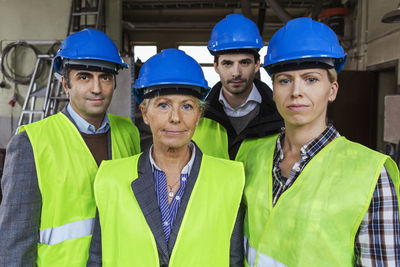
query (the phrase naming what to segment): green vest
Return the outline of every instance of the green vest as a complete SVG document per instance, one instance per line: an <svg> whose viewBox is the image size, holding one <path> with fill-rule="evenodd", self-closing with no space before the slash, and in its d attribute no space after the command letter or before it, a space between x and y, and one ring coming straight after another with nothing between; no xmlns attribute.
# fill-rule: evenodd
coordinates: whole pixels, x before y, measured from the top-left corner
<svg viewBox="0 0 400 267"><path fill-rule="evenodd" d="M194 134L192 140L196 143L203 153L212 156L227 159L229 159L228 144L228 136L226 130L222 125L215 121L206 117L202 117L199 122L197 126ZM264 139L269 138L267 137L260 138L244 139L240 146L235 158L236 161L244 162L247 156L248 151L255 145L262 143Z"/></svg>
<svg viewBox="0 0 400 267"><path fill-rule="evenodd" d="M169 266L176 267L202 267L206 266L213 267L229 266L230 241L242 195L244 184L244 172L242 163L212 157L203 155L199 174L188 203L170 259ZM156 242L132 190L131 183L138 178L137 167L139 155L128 158L103 162L96 177L94 186L96 202L98 207L102 234L102 262L104 267L133 266L156 267L160 266Z"/></svg>
<svg viewBox="0 0 400 267"><path fill-rule="evenodd" d="M369 149L359 144L351 142L342 137L337 138L321 150L305 167L292 186L284 192L273 208L272 205L272 190L273 180L272 176L273 158L277 136L270 138L262 145L252 150L251 155L245 163L246 183L244 193L244 200L247 206L244 225L245 241L246 266L353 266L354 260L354 246L355 238L361 222L369 207L381 170L384 164L392 179L399 197L399 173L396 165L389 157Z"/></svg>
<svg viewBox="0 0 400 267"><path fill-rule="evenodd" d="M44 119L22 127L20 131L26 130L33 149L39 187L42 199L40 230L40 240L38 247L37 265L54 267L65 266L86 266L96 208L93 192L93 182L98 169L96 162L76 127L64 114L59 113ZM109 119L111 130L111 136L112 158L118 158L130 156L140 152L139 142L140 142L138 130L129 119L109 114Z"/></svg>

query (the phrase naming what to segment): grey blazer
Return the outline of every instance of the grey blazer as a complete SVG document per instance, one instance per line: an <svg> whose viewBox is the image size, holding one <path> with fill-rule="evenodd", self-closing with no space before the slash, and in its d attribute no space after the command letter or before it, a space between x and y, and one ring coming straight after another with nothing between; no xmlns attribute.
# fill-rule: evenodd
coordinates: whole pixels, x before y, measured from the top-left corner
<svg viewBox="0 0 400 267"><path fill-rule="evenodd" d="M32 147L28 136L26 132L21 132L13 137L10 141L7 148L7 154L1 184L3 199L0 205L0 267L18 267L22 266L26 267L35 266L35 262L37 257L37 244L39 241L39 232L42 200L38 184L36 169ZM111 141L109 131L108 135L109 155L111 159ZM62 112L75 124L65 108Z"/></svg>
<svg viewBox="0 0 400 267"><path fill-rule="evenodd" d="M138 163L138 177L131 185L135 197L152 232L156 242L160 262L160 266L168 266L169 261L185 212L190 196L197 179L202 159L202 153L196 145L196 152L195 159L189 177L181 203L176 216L170 237L169 242L166 241L162 226L161 213L158 205L154 182L153 174L151 164L149 158L149 148L140 156ZM230 266L243 266L243 216L242 209L239 210L235 226L231 237L230 260ZM101 251L101 231L97 214L89 255L88 267L98 266L102 266Z"/></svg>

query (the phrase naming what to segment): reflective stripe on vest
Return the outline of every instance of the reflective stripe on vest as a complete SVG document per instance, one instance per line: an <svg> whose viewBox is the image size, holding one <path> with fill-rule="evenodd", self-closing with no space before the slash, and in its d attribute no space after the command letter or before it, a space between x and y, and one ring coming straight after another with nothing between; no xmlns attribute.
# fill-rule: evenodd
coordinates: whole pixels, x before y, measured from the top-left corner
<svg viewBox="0 0 400 267"><path fill-rule="evenodd" d="M259 253L257 264L257 267L288 267L287 265L283 264L276 260L262 253Z"/></svg>
<svg viewBox="0 0 400 267"><path fill-rule="evenodd" d="M244 182L244 171L241 163L203 155L198 176L192 192L170 257L169 266L174 267L188 266L193 267L216 266L229 267L230 241L241 199ZM140 186L138 179L147 179L143 177L138 178L137 167L139 155L128 158L104 162L101 166L96 177L94 186L96 201L98 206L102 236L102 262L104 267L131 266L145 266L153 267L160 266L156 241L137 200L132 190L133 186Z"/></svg>
<svg viewBox="0 0 400 267"><path fill-rule="evenodd" d="M94 218L90 218L88 219L82 220L65 224L59 227L51 228L40 230L40 243L50 245L54 245L62 242L68 240L82 237L87 236L92 234L94 222Z"/></svg>
<svg viewBox="0 0 400 267"><path fill-rule="evenodd" d="M40 240L38 244L36 265L41 266L73 267L85 265L88 257L93 220L96 212L96 208L93 191L93 184L98 168L94 158L78 130L70 120L63 113L59 113L34 123L21 127L20 131L26 130L29 139L32 146L37 174L38 182L42 200L40 227ZM111 139L112 157L117 158L130 156L139 153L139 135L137 129L129 119L109 114L109 118L111 130Z"/></svg>
<svg viewBox="0 0 400 267"><path fill-rule="evenodd" d="M255 262L257 254L257 250L251 246L250 245L246 236L244 236L244 256L246 260L248 265L252 267L254 267Z"/></svg>
<svg viewBox="0 0 400 267"><path fill-rule="evenodd" d="M252 150L245 163L246 177L246 184L244 192L244 199L247 209L244 224L244 231L249 243L258 249L258 255L256 259L257 266L266 266L260 264L269 264L272 258L288 266L353 266L354 254L354 240L362 219L367 211L382 168L384 164L396 188L399 186L399 175L394 162L387 156L371 150L359 144L351 142L342 137L338 137L321 150L306 166L293 184L280 198L272 208L272 164L277 135L263 144Z"/></svg>
<svg viewBox="0 0 400 267"><path fill-rule="evenodd" d="M245 259L247 262L248 266L254 267L257 256L257 249L251 247L249 243L247 238L244 235L244 253ZM276 260L262 253L259 253L257 264L257 267L287 267L287 265L283 264Z"/></svg>
<svg viewBox="0 0 400 267"><path fill-rule="evenodd" d="M228 136L225 128L217 122L211 119L204 117L202 117L196 127L196 129L192 139L199 147L203 153L212 156L227 159L229 159ZM244 139L240 145L235 158L235 161L239 161L243 162L246 158L249 151L253 146L259 143L262 143L264 139L269 137L259 137L261 138Z"/></svg>

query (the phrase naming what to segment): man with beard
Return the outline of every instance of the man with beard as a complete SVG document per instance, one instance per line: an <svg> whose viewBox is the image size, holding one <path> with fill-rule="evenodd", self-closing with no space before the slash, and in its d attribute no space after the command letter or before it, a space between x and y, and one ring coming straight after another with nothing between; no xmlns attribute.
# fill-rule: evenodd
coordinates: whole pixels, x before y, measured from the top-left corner
<svg viewBox="0 0 400 267"><path fill-rule="evenodd" d="M212 32L208 47L210 52L214 57L214 68L220 77L220 81L212 89L206 100L206 107L204 115L196 129L193 139L205 154L228 159L242 161L244 160L250 148L259 142L265 137L279 132L283 124L280 116L272 99L272 91L266 84L255 78L260 66L260 56L258 52L264 45L258 29L254 22L240 14L231 14L216 24Z"/></svg>

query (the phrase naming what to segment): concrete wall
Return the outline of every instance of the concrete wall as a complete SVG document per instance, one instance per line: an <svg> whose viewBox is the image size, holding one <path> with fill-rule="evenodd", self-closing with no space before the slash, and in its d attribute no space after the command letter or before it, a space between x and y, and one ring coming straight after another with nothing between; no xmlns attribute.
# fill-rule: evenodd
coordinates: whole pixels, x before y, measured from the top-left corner
<svg viewBox="0 0 400 267"><path fill-rule="evenodd" d="M68 26L71 1L59 0L42 0L38 1L20 0L0 0L0 50L2 51L7 44L19 40L35 41L52 40L62 40L66 37ZM11 137L17 125L17 120L20 114L22 104L26 95L28 86L14 84L3 77L2 73L0 73L0 82L5 82L6 88L0 88L0 148L5 148L8 141ZM115 43L120 47L122 31L121 26L122 0L109 0L104 2L106 3L106 32ZM16 60L11 59L12 63L16 65L16 69L25 74L29 74L33 69L35 59L34 54L30 51L25 50L20 52ZM18 102L13 108L8 103L16 93ZM38 45L37 47L46 53L48 46L42 46Z"/></svg>

